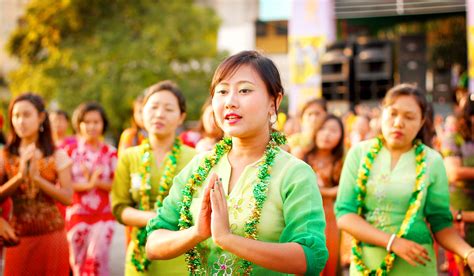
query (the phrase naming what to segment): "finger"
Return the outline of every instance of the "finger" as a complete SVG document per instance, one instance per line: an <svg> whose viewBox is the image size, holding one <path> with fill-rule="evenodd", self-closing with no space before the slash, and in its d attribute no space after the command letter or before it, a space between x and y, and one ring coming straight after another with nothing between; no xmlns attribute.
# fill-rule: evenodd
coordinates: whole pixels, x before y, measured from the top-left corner
<svg viewBox="0 0 474 276"><path fill-rule="evenodd" d="M226 194L223 188L223 185L222 178L219 178L219 186L221 195L221 199L222 206L227 212L227 201Z"/></svg>
<svg viewBox="0 0 474 276"><path fill-rule="evenodd" d="M431 261L428 251L422 246L418 244L416 244L415 248L415 254L418 256L420 256L425 259L429 261Z"/></svg>
<svg viewBox="0 0 474 276"><path fill-rule="evenodd" d="M404 256L400 256L411 265L413 266L417 266L416 262L412 260L412 258L410 256L406 255Z"/></svg>
<svg viewBox="0 0 474 276"><path fill-rule="evenodd" d="M425 262L424 261L421 257L421 256L416 254L412 252L411 255L412 260L413 260L417 263L425 266Z"/></svg>

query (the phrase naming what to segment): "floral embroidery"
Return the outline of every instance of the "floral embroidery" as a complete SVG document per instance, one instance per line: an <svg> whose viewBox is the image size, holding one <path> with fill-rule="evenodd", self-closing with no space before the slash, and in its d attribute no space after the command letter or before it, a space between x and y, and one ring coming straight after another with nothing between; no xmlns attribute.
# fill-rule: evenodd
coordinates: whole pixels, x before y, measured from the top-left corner
<svg viewBox="0 0 474 276"><path fill-rule="evenodd" d="M219 258L214 264L212 269L216 272L213 273L214 276L223 275L231 275L233 274L233 270L234 260L225 254L222 254Z"/></svg>
<svg viewBox="0 0 474 276"><path fill-rule="evenodd" d="M243 206L244 200L243 198L235 199L237 198L231 198L229 201L229 213L235 218L233 219L238 219L239 215L241 214L243 210Z"/></svg>

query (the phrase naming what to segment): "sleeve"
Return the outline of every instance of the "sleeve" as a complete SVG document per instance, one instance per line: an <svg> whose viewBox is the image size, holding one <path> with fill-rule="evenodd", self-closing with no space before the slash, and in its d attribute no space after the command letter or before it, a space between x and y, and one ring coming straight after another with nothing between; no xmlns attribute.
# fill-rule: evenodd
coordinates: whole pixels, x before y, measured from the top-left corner
<svg viewBox="0 0 474 276"><path fill-rule="evenodd" d="M280 237L280 243L291 242L295 242L301 245L305 253L307 266L306 275L318 275L325 267L328 257L328 252L326 247L325 230L326 223L321 196L318 189L315 175L311 168L306 164L303 164L293 167L289 173L285 176L281 191L283 203L283 212L284 220L286 225Z"/></svg>
<svg viewBox="0 0 474 276"><path fill-rule="evenodd" d="M453 134L445 137L441 140L441 152L444 157L448 157L452 156L457 157L461 157L462 155L461 151L460 146L462 142L462 137L457 134Z"/></svg>
<svg viewBox="0 0 474 276"><path fill-rule="evenodd" d="M123 210L127 207L130 207L134 205L133 199L131 197L130 190L131 186L130 173L130 152L125 150L119 158L115 171L113 180L111 193L112 211L113 214L119 223L123 224L122 217Z"/></svg>
<svg viewBox="0 0 474 276"><path fill-rule="evenodd" d="M357 207L356 203L357 201L356 184L359 166L361 159L361 149L360 144L350 149L345 160L342 170L341 177L339 183L339 187L334 209L337 220L338 219L343 216L350 213L357 213Z"/></svg>
<svg viewBox="0 0 474 276"><path fill-rule="evenodd" d="M165 229L175 231L179 230L178 224L180 216L180 210L182 199L182 192L183 188L196 167L198 166L200 158L194 157L189 164L185 166L181 172L173 178L173 184L168 195L163 202L163 206L157 210L157 216L149 221L146 228L148 236L154 231L160 229Z"/></svg>
<svg viewBox="0 0 474 276"><path fill-rule="evenodd" d="M57 149L55 152L55 159L56 169L58 172L63 170L69 166L72 165L72 160L66 152L65 150L61 149Z"/></svg>
<svg viewBox="0 0 474 276"><path fill-rule="evenodd" d="M432 164L429 165L430 179L430 184L427 189L427 197L424 209L424 213L433 233L435 233L448 227L452 226L453 218L449 208L449 186L446 172L442 158L438 153L433 151L432 154L434 155Z"/></svg>

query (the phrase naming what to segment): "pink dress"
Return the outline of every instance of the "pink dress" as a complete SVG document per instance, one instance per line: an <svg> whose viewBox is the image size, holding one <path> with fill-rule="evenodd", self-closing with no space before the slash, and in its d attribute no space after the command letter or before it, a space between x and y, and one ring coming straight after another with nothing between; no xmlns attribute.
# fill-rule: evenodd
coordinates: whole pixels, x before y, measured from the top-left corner
<svg viewBox="0 0 474 276"><path fill-rule="evenodd" d="M75 275L109 275L109 257L110 247L114 230L114 218L111 212L109 196L109 192L98 188L94 188L88 191L74 193L72 205L67 208L66 215L66 221L67 235L70 251L70 263ZM117 152L115 148L107 144L103 143L96 149L89 146L81 139L78 139L77 143L68 144L65 148L73 161L72 170L72 181L78 183L86 183L88 180L85 171L90 174L99 167L102 171L98 181L105 183L112 183L117 160Z"/></svg>

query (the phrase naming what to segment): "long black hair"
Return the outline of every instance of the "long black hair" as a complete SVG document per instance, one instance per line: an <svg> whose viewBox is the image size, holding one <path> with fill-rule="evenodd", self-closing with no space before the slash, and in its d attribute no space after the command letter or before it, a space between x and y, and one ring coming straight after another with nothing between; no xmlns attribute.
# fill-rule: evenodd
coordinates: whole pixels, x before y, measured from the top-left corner
<svg viewBox="0 0 474 276"><path fill-rule="evenodd" d="M20 95L14 99L10 102L8 112L10 129L9 140L5 148L5 149L9 154L19 156L19 150L21 139L17 134L14 129L12 121L12 114L14 105L19 102L23 101L27 101L31 103L35 108L39 114L45 114L44 119L40 127L36 144L37 148L42 152L45 157L53 155L55 149L55 145L53 141L50 123L43 99L38 95L31 93L25 93Z"/></svg>

